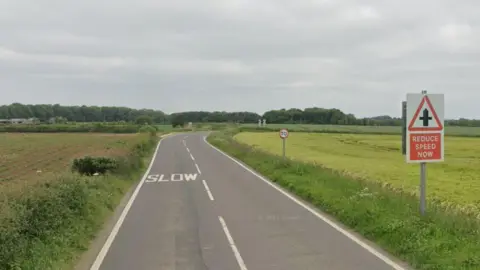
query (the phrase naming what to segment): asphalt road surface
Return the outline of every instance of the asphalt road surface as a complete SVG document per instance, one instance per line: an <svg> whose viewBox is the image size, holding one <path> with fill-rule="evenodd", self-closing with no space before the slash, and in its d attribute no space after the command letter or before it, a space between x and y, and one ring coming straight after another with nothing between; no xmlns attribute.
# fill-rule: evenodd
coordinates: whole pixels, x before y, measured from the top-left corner
<svg viewBox="0 0 480 270"><path fill-rule="evenodd" d="M166 137L161 142L147 173L136 189L90 269L97 270L268 270L374 270L407 269L396 261L331 221L318 212L208 144L205 140L206 133L188 133Z"/></svg>

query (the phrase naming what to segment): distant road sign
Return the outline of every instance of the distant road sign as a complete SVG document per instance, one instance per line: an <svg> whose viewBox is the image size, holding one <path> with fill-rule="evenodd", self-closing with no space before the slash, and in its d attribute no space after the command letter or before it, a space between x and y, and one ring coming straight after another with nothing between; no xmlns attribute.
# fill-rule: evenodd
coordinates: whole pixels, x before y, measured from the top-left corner
<svg viewBox="0 0 480 270"><path fill-rule="evenodd" d="M444 160L444 94L407 94L407 121L408 125L407 132L407 143L406 160L408 163L431 162L440 162Z"/></svg>
<svg viewBox="0 0 480 270"><path fill-rule="evenodd" d="M281 129L279 133L279 134L282 139L286 139L288 137L289 133L287 129Z"/></svg>

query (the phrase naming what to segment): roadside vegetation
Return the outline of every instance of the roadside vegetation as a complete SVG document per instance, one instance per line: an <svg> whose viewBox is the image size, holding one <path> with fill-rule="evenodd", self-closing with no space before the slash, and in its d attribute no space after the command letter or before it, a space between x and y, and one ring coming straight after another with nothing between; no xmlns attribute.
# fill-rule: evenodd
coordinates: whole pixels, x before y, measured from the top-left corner
<svg viewBox="0 0 480 270"><path fill-rule="evenodd" d="M328 134L308 133L292 132L287 140L287 147L286 156L291 159L319 164L325 167L341 172L347 176L357 179L378 183L386 187L418 196L419 174L419 166L414 164L406 164L405 157L401 153L401 136L397 135ZM480 150L480 139L473 138L445 137L446 156L445 162L428 164L427 168L428 196L429 200L453 210L480 216L480 203L478 195L480 191L480 182L477 178L480 174L480 160L476 157ZM266 133L242 132L233 137L238 141L255 147L276 155L282 155L282 145L277 133Z"/></svg>
<svg viewBox="0 0 480 270"><path fill-rule="evenodd" d="M127 191L139 180L142 172L158 141L157 130L153 127L144 127L143 132L136 134L35 134L5 133L0 135L0 269L10 270L45 269L71 269L80 254L88 248L91 241ZM93 169L97 174L84 173Z"/></svg>
<svg viewBox="0 0 480 270"><path fill-rule="evenodd" d="M237 134L237 139L232 138L239 130L227 132L216 132L208 137L208 141L222 150L245 163L278 184L291 191L379 245L389 252L420 270L480 269L480 246L479 217L434 201L429 202L427 215L423 217L418 214L418 198L413 190L415 172L405 176L413 180L397 180L390 186L380 182L388 182L389 175L382 170L391 168L395 173L396 167L404 168L401 152L397 143L387 136L376 145L372 143L372 138L366 135L361 136L325 134L290 134L287 145L287 154L289 158L284 162L280 156L281 144L278 134L260 133ZM457 201L475 203L474 190L457 194L448 188L454 188L454 183L449 183L442 189L445 196L463 196ZM437 167L429 165L428 183L434 190L443 184L432 184L439 179L438 169L450 166L438 164ZM448 155L455 155L467 144L453 146L461 140L449 139L446 147L458 147L456 152ZM467 172L452 161L451 168L447 169L450 174L455 170ZM473 189L471 185L460 181L458 185L464 185L463 189ZM448 178L440 181L445 185L449 181L456 181ZM405 190L397 187L403 185L410 187ZM395 148L395 154L389 152L389 148ZM393 158L389 155L397 155L397 161ZM397 173L397 178L402 172L401 168ZM432 188L428 188L429 196Z"/></svg>

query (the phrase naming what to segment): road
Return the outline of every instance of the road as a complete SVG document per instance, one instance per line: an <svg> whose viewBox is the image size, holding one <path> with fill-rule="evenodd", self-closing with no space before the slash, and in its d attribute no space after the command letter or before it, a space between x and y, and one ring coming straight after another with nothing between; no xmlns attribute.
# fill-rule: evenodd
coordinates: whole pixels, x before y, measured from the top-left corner
<svg viewBox="0 0 480 270"><path fill-rule="evenodd" d="M340 226L326 219L323 215L248 169L205 142L206 132L171 135L162 140L146 174L131 197L90 269L97 270L266 270L320 269L333 270L402 270L407 269L381 251L372 247Z"/></svg>

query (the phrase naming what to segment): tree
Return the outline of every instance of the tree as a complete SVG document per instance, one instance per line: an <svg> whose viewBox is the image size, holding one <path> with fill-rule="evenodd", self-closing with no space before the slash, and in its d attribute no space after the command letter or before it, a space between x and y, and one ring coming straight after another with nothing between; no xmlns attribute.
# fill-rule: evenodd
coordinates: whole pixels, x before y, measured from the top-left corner
<svg viewBox="0 0 480 270"><path fill-rule="evenodd" d="M25 118L35 117L43 121L47 121L53 117L61 117L65 118L69 121L82 122L117 122L121 121L130 122L134 122L136 118L143 115L147 115L153 119L162 123L165 121L166 117L165 113L161 111L148 109L135 109L124 107L100 106L65 106L58 104L40 104L32 105L28 104L13 103L13 104L0 106L0 119Z"/></svg>
<svg viewBox="0 0 480 270"><path fill-rule="evenodd" d="M151 117L147 115L140 115L142 116L138 116L135 121L137 123L135 124L146 125L146 124L150 125L154 122L153 121L152 117Z"/></svg>
<svg viewBox="0 0 480 270"><path fill-rule="evenodd" d="M54 118L55 123L62 124L63 124L67 123L67 119L64 117L58 116Z"/></svg>
<svg viewBox="0 0 480 270"><path fill-rule="evenodd" d="M171 117L171 123L174 128L178 126L183 127L185 123L184 116L183 114L176 114Z"/></svg>

